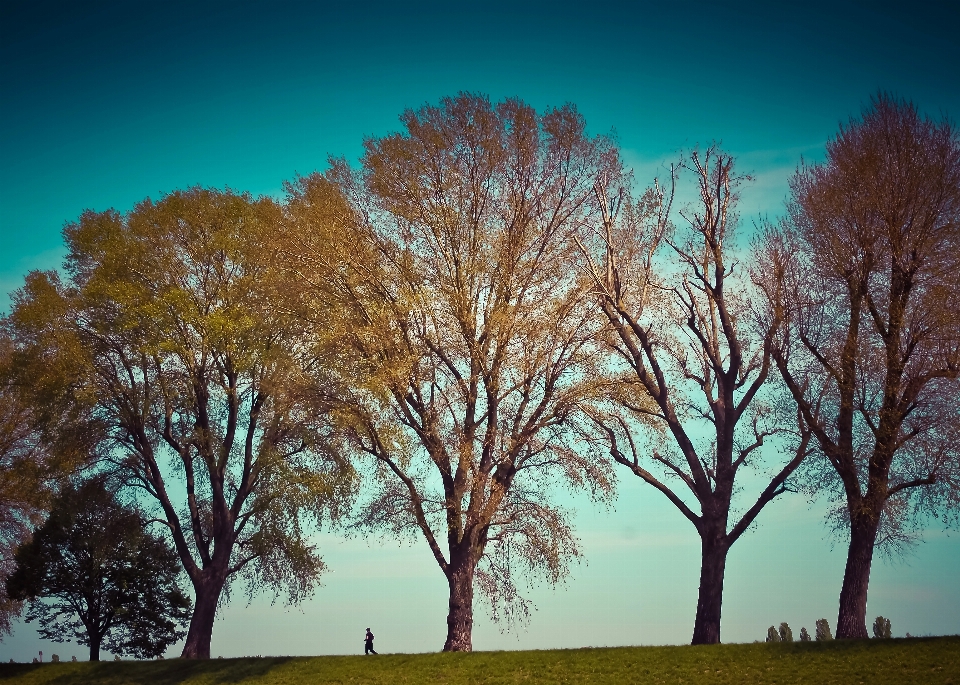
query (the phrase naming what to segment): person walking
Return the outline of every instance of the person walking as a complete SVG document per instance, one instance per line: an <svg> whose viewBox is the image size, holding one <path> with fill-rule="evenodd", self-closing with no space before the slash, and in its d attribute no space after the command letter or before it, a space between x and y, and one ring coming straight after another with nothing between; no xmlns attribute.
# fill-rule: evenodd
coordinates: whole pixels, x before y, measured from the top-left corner
<svg viewBox="0 0 960 685"><path fill-rule="evenodd" d="M365 655L372 654L376 655L378 654L374 649L373 644L374 640L374 636L369 627L366 630L364 641L365 645Z"/></svg>

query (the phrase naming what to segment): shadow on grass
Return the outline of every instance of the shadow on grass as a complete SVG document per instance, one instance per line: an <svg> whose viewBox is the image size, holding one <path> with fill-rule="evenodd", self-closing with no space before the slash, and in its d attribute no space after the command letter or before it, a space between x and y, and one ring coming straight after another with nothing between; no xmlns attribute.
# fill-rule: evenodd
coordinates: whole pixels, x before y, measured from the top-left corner
<svg viewBox="0 0 960 685"><path fill-rule="evenodd" d="M148 662L107 662L75 664L20 664L0 665L0 681L22 679L38 669L46 670L37 681L52 685L85 685L91 681L104 685L128 685L136 683L150 683L154 685L178 685L192 678L204 677L206 682L228 684L255 680L266 675L271 669L290 661L290 657L258 658L191 660L174 659ZM54 673L61 668L63 673Z"/></svg>

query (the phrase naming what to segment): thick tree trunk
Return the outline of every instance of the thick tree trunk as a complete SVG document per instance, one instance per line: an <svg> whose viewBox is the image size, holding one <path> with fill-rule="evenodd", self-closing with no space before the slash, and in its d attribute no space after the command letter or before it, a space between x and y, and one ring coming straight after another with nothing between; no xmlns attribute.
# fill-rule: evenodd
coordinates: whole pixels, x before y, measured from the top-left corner
<svg viewBox="0 0 960 685"><path fill-rule="evenodd" d="M451 570L448 576L449 588L449 610L447 619L448 629L446 641L443 647L443 651L459 651L468 652L472 651L473 603L473 597L474 567L468 561L456 568Z"/></svg>
<svg viewBox="0 0 960 685"><path fill-rule="evenodd" d="M698 603L694 630L691 644L716 644L720 642L720 629L723 586L726 558L729 548L719 530L716 535L709 533L701 535L702 559Z"/></svg>
<svg viewBox="0 0 960 685"><path fill-rule="evenodd" d="M94 635L89 635L90 639L89 650L89 660L92 662L96 662L100 661L101 638Z"/></svg>
<svg viewBox="0 0 960 685"><path fill-rule="evenodd" d="M851 534L846 565L840 597L839 610L836 633L836 638L867 638L866 616L867 594L873 554L876 538L878 516L872 516L866 521L851 521Z"/></svg>
<svg viewBox="0 0 960 685"><path fill-rule="evenodd" d="M205 578L200 583L194 583L196 601L185 644L180 658L203 659L209 659L213 626L220 595L223 589L225 579L212 575Z"/></svg>

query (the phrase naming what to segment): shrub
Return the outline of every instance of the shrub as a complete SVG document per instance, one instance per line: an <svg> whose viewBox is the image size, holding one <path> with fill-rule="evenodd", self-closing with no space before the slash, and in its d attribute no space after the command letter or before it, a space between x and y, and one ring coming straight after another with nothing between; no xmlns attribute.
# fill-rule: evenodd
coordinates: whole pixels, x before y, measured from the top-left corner
<svg viewBox="0 0 960 685"><path fill-rule="evenodd" d="M888 639L892 637L891 632L891 624L890 620L878 615L873 625L873 632L874 638L883 639Z"/></svg>
<svg viewBox="0 0 960 685"><path fill-rule="evenodd" d="M793 642L794 640L791 628L789 626L785 621L780 624L779 630L780 642Z"/></svg>
<svg viewBox="0 0 960 685"><path fill-rule="evenodd" d="M780 636L777 630L774 626L769 626L767 633L766 642L780 642Z"/></svg>
<svg viewBox="0 0 960 685"><path fill-rule="evenodd" d="M805 627L802 627L800 634L800 642L806 642L811 641L811 638Z"/></svg>
<svg viewBox="0 0 960 685"><path fill-rule="evenodd" d="M820 619L816 621L816 641L824 641L833 640L833 638L829 624L826 619Z"/></svg>

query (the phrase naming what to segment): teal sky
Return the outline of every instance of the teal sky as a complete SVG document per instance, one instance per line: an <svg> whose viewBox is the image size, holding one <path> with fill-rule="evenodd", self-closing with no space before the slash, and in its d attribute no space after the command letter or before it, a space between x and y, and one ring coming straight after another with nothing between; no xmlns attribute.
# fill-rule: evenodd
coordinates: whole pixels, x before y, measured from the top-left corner
<svg viewBox="0 0 960 685"><path fill-rule="evenodd" d="M464 91L520 97L538 108L575 102L594 133L616 131L626 159L644 183L684 148L719 140L757 180L743 192L743 218L781 213L789 176L801 158L820 159L825 141L880 88L911 99L927 113L960 115L958 11L947 2L900 2L895 10L873 3L815 2L747 3L476 3L92 2L0 1L0 311L29 269L58 267L63 255L61 228L87 208L127 210L138 200L196 184L278 195L283 180L324 167L327 155L358 157L363 137L397 130L400 111ZM699 541L691 525L653 490L625 479L615 511L599 511L574 500L587 560L563 587L533 590L538 609L526 630L501 634L479 608L474 643L477 650L689 642L696 603ZM239 592L214 629L214 655L359 653L363 628L373 627L380 651L433 651L443 645L446 596L443 578L424 546L323 535L321 544L332 571L312 601L294 610L257 598L248 608ZM787 620L796 633L825 616L834 626L844 558L843 542L833 546L821 519L824 505L789 496L769 506L731 553L727 571L722 638L727 642L763 639L767 626ZM875 563L867 613L891 617L894 634L960 633L960 539L934 526L912 556L893 564ZM27 660L38 651L83 657L83 647L42 643L26 624L0 644L0 660Z"/></svg>

